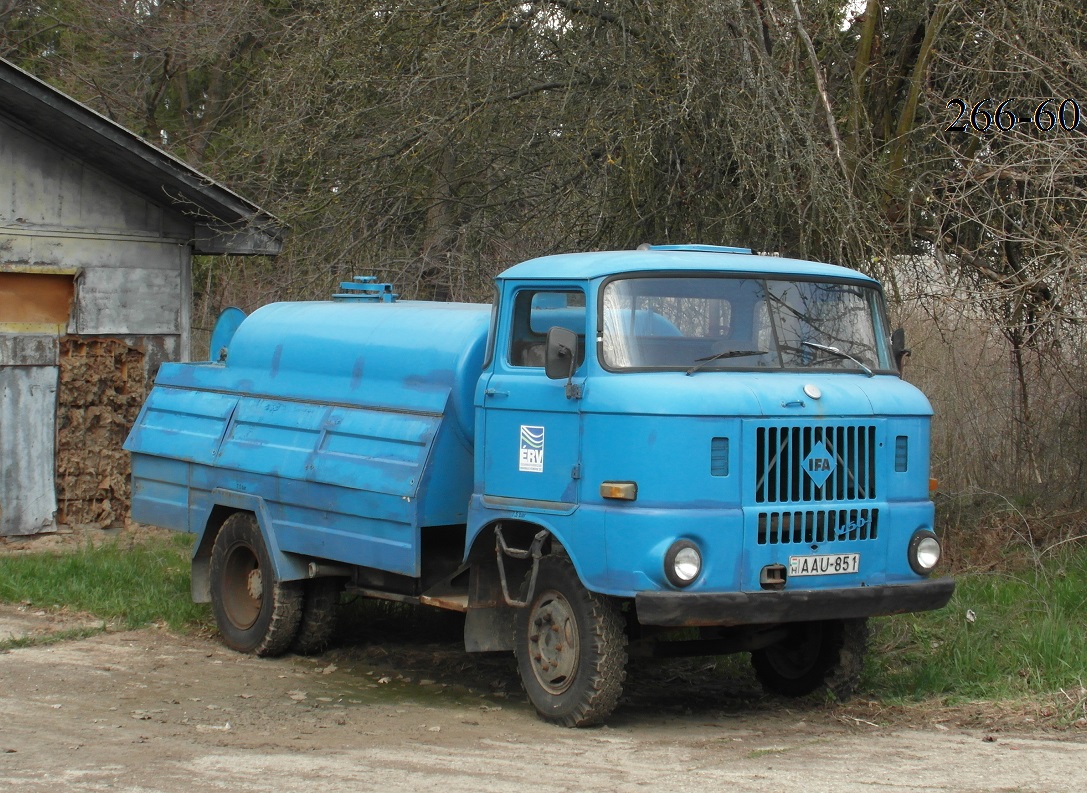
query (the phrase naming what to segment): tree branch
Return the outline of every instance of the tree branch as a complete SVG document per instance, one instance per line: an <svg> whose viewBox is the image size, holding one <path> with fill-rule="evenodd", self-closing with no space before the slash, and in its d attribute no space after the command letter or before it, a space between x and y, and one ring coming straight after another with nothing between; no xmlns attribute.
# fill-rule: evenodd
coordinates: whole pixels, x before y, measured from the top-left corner
<svg viewBox="0 0 1087 793"><path fill-rule="evenodd" d="M638 26L632 25L621 16L599 8L588 8L581 4L570 0L545 0L549 5L557 6L572 14L585 16L619 26L627 33L635 38L642 38L644 34Z"/></svg>
<svg viewBox="0 0 1087 793"><path fill-rule="evenodd" d="M849 171L844 160L842 152L842 142L837 127L818 56L811 39L804 26L798 0L791 0L798 32L805 44L811 63L818 93L825 111L828 129L832 139L835 154L847 184L851 181Z"/></svg>

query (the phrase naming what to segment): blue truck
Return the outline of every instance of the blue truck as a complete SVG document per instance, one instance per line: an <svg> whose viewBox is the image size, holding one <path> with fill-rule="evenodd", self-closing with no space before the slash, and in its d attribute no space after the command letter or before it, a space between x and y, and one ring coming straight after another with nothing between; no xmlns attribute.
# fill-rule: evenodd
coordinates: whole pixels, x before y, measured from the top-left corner
<svg viewBox="0 0 1087 793"><path fill-rule="evenodd" d="M330 301L268 304L250 315L228 310L213 333L210 362L164 364L124 447L132 454L134 520L193 534L192 597L211 604L223 641L235 650L261 655L320 651L329 641L343 592L463 612L467 651L513 651L527 696L542 718L568 727L600 723L616 708L630 655L675 656L749 652L756 675L768 692L795 697L822 690L844 697L856 686L867 645L867 617L942 608L954 592L951 578L931 576L941 557L929 479L930 403L900 377L904 336L889 331L879 282L851 269L700 244L546 256L515 265L497 277L494 305L400 301L389 285L358 278Z"/></svg>

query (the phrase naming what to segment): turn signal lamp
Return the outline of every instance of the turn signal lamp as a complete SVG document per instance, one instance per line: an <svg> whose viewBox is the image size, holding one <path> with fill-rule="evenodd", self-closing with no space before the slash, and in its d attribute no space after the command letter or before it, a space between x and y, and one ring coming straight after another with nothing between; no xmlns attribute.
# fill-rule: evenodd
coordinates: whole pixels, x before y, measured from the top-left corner
<svg viewBox="0 0 1087 793"><path fill-rule="evenodd" d="M637 483L633 482L620 482L606 481L601 484L600 489L601 496L606 499L628 500L632 501L637 499Z"/></svg>

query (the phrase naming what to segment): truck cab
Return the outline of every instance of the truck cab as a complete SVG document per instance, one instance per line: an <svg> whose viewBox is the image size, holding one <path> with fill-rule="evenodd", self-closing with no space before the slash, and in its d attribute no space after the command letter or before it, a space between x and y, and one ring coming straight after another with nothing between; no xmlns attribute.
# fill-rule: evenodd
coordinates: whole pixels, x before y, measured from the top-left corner
<svg viewBox="0 0 1087 793"><path fill-rule="evenodd" d="M629 655L750 653L757 677L769 691L797 697L823 688L844 697L858 681L870 616L943 607L954 591L951 579L930 577L940 558L929 479L929 402L898 373L903 344L889 329L880 284L857 271L826 264L755 255L745 249L695 245L549 256L518 264L498 276L493 307L401 303L368 294L350 309L321 303L291 311L292 324L263 309L224 334L222 360L194 369L166 369L125 446L134 452L134 516L194 533L194 596L211 600L228 645L258 654L323 645L340 590L464 611L467 650L513 650L525 690L541 717L570 727L599 723L616 707ZM160 428L167 412L180 430L177 404L208 392L199 410L216 452L172 468ZM308 455L297 470L274 462L292 442ZM156 501L166 479L177 483L169 498L187 504L183 515ZM291 360L321 376L291 380ZM327 437L348 426L356 428L331 451ZM287 424L293 434L274 440L267 426ZM276 626L276 614L293 609L300 615ZM301 311L309 339L295 340ZM374 439L396 434L397 450Z"/></svg>

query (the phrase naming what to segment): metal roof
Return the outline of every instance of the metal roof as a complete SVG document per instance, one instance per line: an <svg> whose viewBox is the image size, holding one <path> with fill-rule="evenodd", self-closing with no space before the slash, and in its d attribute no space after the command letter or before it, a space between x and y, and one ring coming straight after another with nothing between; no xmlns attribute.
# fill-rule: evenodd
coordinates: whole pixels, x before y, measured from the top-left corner
<svg viewBox="0 0 1087 793"><path fill-rule="evenodd" d="M275 255L281 251L284 224L268 212L123 127L5 60L0 58L0 116L11 120L31 133L108 175L160 206L165 206L193 219L196 225L195 253L224 253Z"/></svg>
<svg viewBox="0 0 1087 793"><path fill-rule="evenodd" d="M507 269L498 277L506 279L525 278L537 279L586 280L620 273L643 272L733 272L773 276L783 275L859 280L875 283L873 279L855 270L835 265L780 257L731 252L737 250L697 245L668 245L635 250L559 254L532 259Z"/></svg>

